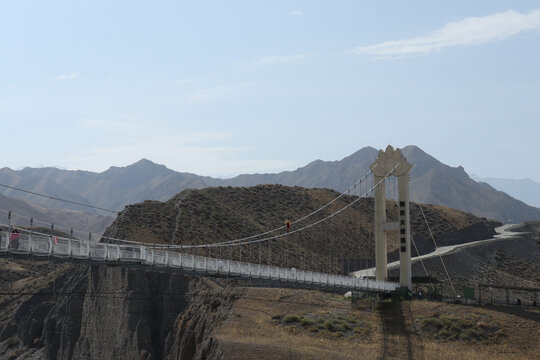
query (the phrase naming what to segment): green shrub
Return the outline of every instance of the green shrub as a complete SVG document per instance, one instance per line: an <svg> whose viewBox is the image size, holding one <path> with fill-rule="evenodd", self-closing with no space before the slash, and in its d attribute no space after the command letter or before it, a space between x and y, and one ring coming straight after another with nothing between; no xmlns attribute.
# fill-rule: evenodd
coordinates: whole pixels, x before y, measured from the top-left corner
<svg viewBox="0 0 540 360"><path fill-rule="evenodd" d="M440 320L434 317L428 317L430 318L425 318L421 320L420 327L423 329L429 330L433 330L437 331L443 327L443 325Z"/></svg>
<svg viewBox="0 0 540 360"><path fill-rule="evenodd" d="M443 315L439 317L422 317L415 320L415 323L419 332L424 335L431 338L441 340L481 341L486 341L490 339L496 339L503 335L499 324L488 321L476 315L469 315L461 317L449 315Z"/></svg>
<svg viewBox="0 0 540 360"><path fill-rule="evenodd" d="M476 322L476 321L473 320L468 318L460 318L458 322L459 326L463 329L471 328L471 327L475 326Z"/></svg>
<svg viewBox="0 0 540 360"><path fill-rule="evenodd" d="M447 339L452 337L452 335L449 331L445 329L441 329L438 333L437 336L442 339Z"/></svg>
<svg viewBox="0 0 540 360"><path fill-rule="evenodd" d="M324 326L328 331L332 332L336 332L338 330L334 323L331 321L325 321Z"/></svg>
<svg viewBox="0 0 540 360"><path fill-rule="evenodd" d="M301 316L296 314L288 314L290 315L286 315L283 319L283 323L286 324L292 324L297 323L301 321Z"/></svg>
<svg viewBox="0 0 540 360"><path fill-rule="evenodd" d="M455 323L459 321L459 318L453 316L447 315L443 315L442 317L441 315L439 319L440 321L444 327L449 328L453 327Z"/></svg>
<svg viewBox="0 0 540 360"><path fill-rule="evenodd" d="M468 328L462 332L459 336L460 339L470 341L475 340L479 340L483 339L482 332L474 328Z"/></svg>
<svg viewBox="0 0 540 360"><path fill-rule="evenodd" d="M359 336L365 336L368 332L369 330L367 328L361 327L356 327L353 329L353 333Z"/></svg>
<svg viewBox="0 0 540 360"><path fill-rule="evenodd" d="M332 334L332 336L345 336L354 332L355 335L364 335L368 332L364 323L360 320L356 318L354 314L321 314L318 316L315 314L289 314L284 316L274 317L276 319L284 326L295 326L300 329L306 330L313 333L317 333L321 331L328 335ZM363 327L357 330L358 327Z"/></svg>
<svg viewBox="0 0 540 360"><path fill-rule="evenodd" d="M310 326L314 324L314 321L311 320L307 318L303 317L301 317L300 321L301 325L305 327Z"/></svg>

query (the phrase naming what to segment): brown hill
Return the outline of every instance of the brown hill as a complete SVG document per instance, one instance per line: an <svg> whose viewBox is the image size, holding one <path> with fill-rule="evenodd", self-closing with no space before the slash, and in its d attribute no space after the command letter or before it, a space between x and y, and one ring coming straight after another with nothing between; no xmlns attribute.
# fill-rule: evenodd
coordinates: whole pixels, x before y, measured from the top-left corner
<svg viewBox="0 0 540 360"><path fill-rule="evenodd" d="M523 232L519 236L482 243L473 246L461 248L445 255L444 262L456 289L458 294L461 294L463 285L477 289L477 284L488 284L534 288L538 288L540 283L540 226L540 222L527 222L513 229L514 231ZM443 292L451 297L453 294L442 264L437 256L423 261L431 276L444 281ZM508 294L510 302L514 305L518 297L530 304L532 293L528 292L512 291ZM490 290L490 297L499 302L506 302L505 290L500 290ZM421 262L415 262L412 269L414 275L425 275ZM399 275L395 269L389 273L394 276Z"/></svg>
<svg viewBox="0 0 540 360"><path fill-rule="evenodd" d="M313 212L337 197L340 193L327 189L313 189L275 185L261 185L249 188L218 187L184 191L166 202L148 201L125 208L106 232L105 236L145 242L153 242L178 245L199 245L225 241L252 236L282 226L287 218L293 221ZM318 221L356 200L356 196L345 196L309 219L293 225L289 232L282 230L274 234L289 234L271 241L268 250L268 242L218 249L198 249L196 253L255 262L266 263L270 251L270 263L333 272L342 271L355 261L359 264L374 258L373 225L373 198L362 199L333 218L296 234L295 230ZM499 223L441 206L424 205L424 211L438 245L448 245L488 238L494 233L494 229ZM427 226L417 205L411 204L411 231L421 254L434 249ZM397 259L397 236L389 236L389 260ZM396 221L397 210L395 202L388 201L388 216L390 221Z"/></svg>

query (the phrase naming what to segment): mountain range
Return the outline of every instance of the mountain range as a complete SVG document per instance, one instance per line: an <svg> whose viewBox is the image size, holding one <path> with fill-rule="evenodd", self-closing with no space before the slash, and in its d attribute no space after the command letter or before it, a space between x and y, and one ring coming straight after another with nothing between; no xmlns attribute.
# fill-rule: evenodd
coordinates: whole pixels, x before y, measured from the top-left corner
<svg viewBox="0 0 540 360"><path fill-rule="evenodd" d="M62 231L66 234L70 234L70 229L73 228L74 232L79 231L87 233L89 232L98 235L113 222L114 217L106 215L94 214L89 214L79 210L67 209L50 209L36 204L27 200L11 198L0 194L0 224L7 225L9 221L14 224L21 226L29 226L32 217L34 226L48 229L53 225L54 229ZM8 219L8 211L11 211L11 219Z"/></svg>
<svg viewBox="0 0 540 360"><path fill-rule="evenodd" d="M82 171L61 170L56 168L26 168L17 171L7 168L0 169L0 184L12 186L55 197L118 211L127 205L149 200L165 201L187 188L198 189L213 186L252 186L260 184L276 184L314 188L330 188L341 192L345 190L369 170L369 166L377 156L378 151L371 147L365 147L340 161L328 161L316 160L296 170L270 174L246 174L227 179L220 179L183 172L177 172L145 159L125 167L112 167L101 173ZM479 216L511 223L540 219L540 210L497 190L485 183L477 182L470 178L462 167L449 167L415 146L408 146L402 149L408 161L414 165L411 175L411 200L421 202L447 206ZM0 193L8 197L25 199L47 208L66 208L88 211L79 206L2 187ZM1 208L6 210L3 202ZM99 210L92 210L95 214Z"/></svg>
<svg viewBox="0 0 540 360"><path fill-rule="evenodd" d="M540 207L540 182L529 179L515 179L493 178L481 178L471 173L471 178L478 182L484 182L496 189L504 192L515 198L525 202L536 207Z"/></svg>

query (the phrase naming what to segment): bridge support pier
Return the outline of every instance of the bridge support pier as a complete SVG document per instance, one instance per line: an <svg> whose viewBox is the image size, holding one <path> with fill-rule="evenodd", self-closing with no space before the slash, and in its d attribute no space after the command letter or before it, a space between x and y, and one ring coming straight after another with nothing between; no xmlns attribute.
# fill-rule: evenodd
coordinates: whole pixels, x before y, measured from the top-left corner
<svg viewBox="0 0 540 360"><path fill-rule="evenodd" d="M409 181L410 175L408 171L406 174L398 177L399 199L399 204L398 208L399 214L400 261L400 282L402 286L407 287L412 291L412 279L411 256L410 216L409 211L410 210L409 201Z"/></svg>
<svg viewBox="0 0 540 360"><path fill-rule="evenodd" d="M375 187L375 217L374 232L375 242L376 280L381 281L386 281L388 277L387 264L387 246L386 235L384 231L384 225L386 222L386 213L385 184L384 177L374 175L374 184L378 184Z"/></svg>
<svg viewBox="0 0 540 360"><path fill-rule="evenodd" d="M411 239L410 233L409 198L409 184L410 172L412 165L408 162L399 149L395 149L389 145L385 151L380 150L378 156L370 166L372 172L374 176L375 192L375 217L374 232L375 238L376 280L381 281L386 281L388 277L387 260L387 242L385 230L399 232L400 276L400 282L402 287L406 287L412 290L411 251L410 243ZM386 218L386 200L385 179L390 176L396 176L398 179L398 223L387 223Z"/></svg>

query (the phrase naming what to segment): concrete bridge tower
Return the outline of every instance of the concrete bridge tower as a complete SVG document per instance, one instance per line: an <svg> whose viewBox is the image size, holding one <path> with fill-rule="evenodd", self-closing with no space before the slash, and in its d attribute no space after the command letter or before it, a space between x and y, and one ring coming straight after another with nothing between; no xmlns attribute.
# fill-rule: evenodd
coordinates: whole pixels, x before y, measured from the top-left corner
<svg viewBox="0 0 540 360"><path fill-rule="evenodd" d="M412 284L410 234L409 197L410 170L414 167L409 163L399 149L395 149L389 145L385 151L380 150L377 157L370 167L374 177L375 191L375 219L374 230L375 240L376 280L386 281L388 277L387 262L387 241L385 231L398 231L400 240L400 280L401 286L412 289ZM395 176L398 178L399 198L398 215L399 213L398 222L386 223L386 207L385 184L384 178L388 176Z"/></svg>

